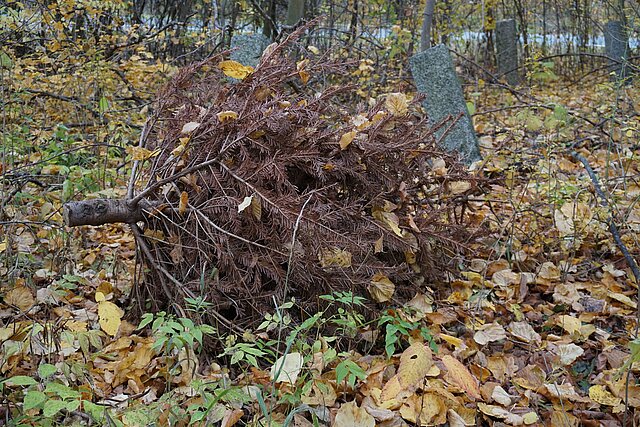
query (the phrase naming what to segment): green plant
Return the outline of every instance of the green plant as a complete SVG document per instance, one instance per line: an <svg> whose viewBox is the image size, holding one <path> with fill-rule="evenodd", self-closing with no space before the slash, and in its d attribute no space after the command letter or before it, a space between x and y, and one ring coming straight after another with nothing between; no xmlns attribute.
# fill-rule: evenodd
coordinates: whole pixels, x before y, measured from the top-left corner
<svg viewBox="0 0 640 427"><path fill-rule="evenodd" d="M437 347L429 329L420 321L410 321L403 318L403 309L397 310L389 310L381 316L378 322L378 327L385 326L385 352L388 358L395 354L403 338L406 342L418 333L420 337L426 341L434 352L437 352Z"/></svg>
<svg viewBox="0 0 640 427"><path fill-rule="evenodd" d="M22 389L10 392L9 397L15 393L21 393L21 413L14 417L17 425L26 425L21 423L22 420L27 421L32 425L47 426L56 424L56 420L60 415L76 411L81 411L91 416L95 421L100 422L103 411L103 408L84 398L82 390L63 383L57 367L51 364L43 363L37 369L37 379L29 376L15 376L0 381L0 390L6 394L5 388L23 387Z"/></svg>
<svg viewBox="0 0 640 427"><path fill-rule="evenodd" d="M354 387L357 380L362 380L366 379L366 372L356 363L352 360L347 358L338 364L335 369L336 373L336 383L341 384L344 380L348 386L352 388ZM347 357L350 355L348 353L344 353L340 356Z"/></svg>
<svg viewBox="0 0 640 427"><path fill-rule="evenodd" d="M204 336L213 334L217 331L212 326L204 324L199 325L195 325L191 319L185 318L178 318L163 311L156 314L149 313L145 313L137 329L139 330L151 324L151 330L156 339L152 347L152 349L165 355L169 355L184 348L189 351L199 352L202 347Z"/></svg>

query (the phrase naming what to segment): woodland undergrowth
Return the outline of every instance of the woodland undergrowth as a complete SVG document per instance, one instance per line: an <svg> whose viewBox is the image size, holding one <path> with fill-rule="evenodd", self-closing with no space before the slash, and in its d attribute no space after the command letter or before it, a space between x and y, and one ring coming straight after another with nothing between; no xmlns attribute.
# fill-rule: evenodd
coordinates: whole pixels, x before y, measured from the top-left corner
<svg viewBox="0 0 640 427"><path fill-rule="evenodd" d="M59 59L73 47L63 45L46 53L60 62L61 70L47 69L38 53L2 57L3 132L0 321L1 418L8 425L302 425L577 425L595 420L610 426L637 419L640 396L638 384L637 282L609 227L613 221L632 257L639 258L638 83L622 87L596 74L579 83L555 75L550 65L530 65L526 88L509 89L485 76L467 79L466 89L484 159L467 170L436 148L415 92L375 86L376 71L366 66L346 67L301 45L294 60L275 47L252 72L216 56L177 72L152 59L141 46L129 61L109 59L76 50L69 64ZM147 190L144 196L165 205L138 231L121 224L66 229L60 214L63 202L87 198L131 198ZM577 154L589 162L608 200L604 205ZM123 312L137 306L141 312L134 322ZM358 88L331 89L335 83L358 83ZM362 89L361 80L375 88L376 96ZM83 71L86 79L74 79L70 69ZM155 105L149 102L164 83Z"/></svg>

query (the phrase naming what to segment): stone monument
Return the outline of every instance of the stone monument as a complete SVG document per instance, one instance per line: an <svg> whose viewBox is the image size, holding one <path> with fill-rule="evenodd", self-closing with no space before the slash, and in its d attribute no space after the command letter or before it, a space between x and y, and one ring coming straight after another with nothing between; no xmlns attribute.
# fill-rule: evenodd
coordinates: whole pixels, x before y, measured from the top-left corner
<svg viewBox="0 0 640 427"><path fill-rule="evenodd" d="M512 86L517 86L520 82L518 71L517 43L518 37L516 30L516 21L512 19L498 21L496 24L496 55L498 72L500 76L505 76L508 84Z"/></svg>
<svg viewBox="0 0 640 427"><path fill-rule="evenodd" d="M265 48L271 43L270 39L263 35L258 33L251 34L234 34L231 40L231 47L232 51L230 55L230 59L238 62L244 65L249 66L256 67Z"/></svg>
<svg viewBox="0 0 640 427"><path fill-rule="evenodd" d="M431 123L435 124L449 116L457 117L461 113L463 114L443 139L443 133L450 127L446 125L435 134L444 150L459 152L466 163L471 163L481 159L478 143L472 121L468 112L461 85L457 77L451 56L447 47L443 45L437 45L411 57L409 61L412 74L418 91L426 95L423 105Z"/></svg>

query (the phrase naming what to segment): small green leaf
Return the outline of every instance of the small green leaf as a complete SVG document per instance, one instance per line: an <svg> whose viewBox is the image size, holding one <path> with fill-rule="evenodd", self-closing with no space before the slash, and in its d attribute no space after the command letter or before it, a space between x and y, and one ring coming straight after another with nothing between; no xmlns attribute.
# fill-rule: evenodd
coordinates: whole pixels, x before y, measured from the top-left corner
<svg viewBox="0 0 640 427"><path fill-rule="evenodd" d="M58 413L61 409L66 409L66 402L59 400L49 399L44 403L43 414L46 417L51 417Z"/></svg>
<svg viewBox="0 0 640 427"><path fill-rule="evenodd" d="M104 96L102 96L99 101L99 110L100 114L103 114L108 111L109 107L109 103L106 97Z"/></svg>
<svg viewBox="0 0 640 427"><path fill-rule="evenodd" d="M46 363L42 363L38 368L38 373L40 377L40 378L45 379L51 376L57 372L57 368L54 365Z"/></svg>
<svg viewBox="0 0 640 427"><path fill-rule="evenodd" d="M243 359L245 354L243 351L237 351L232 355L231 360L231 364L234 364Z"/></svg>
<svg viewBox="0 0 640 427"><path fill-rule="evenodd" d="M55 382L51 382L46 385L45 392L53 393L54 394L62 399L78 399L82 396L80 392L69 387L63 384Z"/></svg>
<svg viewBox="0 0 640 427"><path fill-rule="evenodd" d="M24 396L23 403L23 410L27 410L32 409L38 407L47 400L46 394L40 391L32 390L27 392Z"/></svg>
<svg viewBox="0 0 640 427"><path fill-rule="evenodd" d="M142 319L140 323L137 328L137 330L139 330L143 328L149 324L153 321L153 314L149 313L145 313L142 317Z"/></svg>
<svg viewBox="0 0 640 427"><path fill-rule="evenodd" d="M74 411L78 409L80 405L80 400L71 400L66 403L66 410L70 412Z"/></svg>
<svg viewBox="0 0 640 427"><path fill-rule="evenodd" d="M37 384L37 382L34 378L27 376L13 376L15 377L8 378L5 382L10 385L21 386L28 386Z"/></svg>
<svg viewBox="0 0 640 427"><path fill-rule="evenodd" d="M200 330L205 334L210 335L215 333L216 331L216 330L213 326L205 324L204 324L200 326Z"/></svg>
<svg viewBox="0 0 640 427"><path fill-rule="evenodd" d="M466 104L469 115L474 115L476 111L476 108L474 103L472 102L467 102Z"/></svg>

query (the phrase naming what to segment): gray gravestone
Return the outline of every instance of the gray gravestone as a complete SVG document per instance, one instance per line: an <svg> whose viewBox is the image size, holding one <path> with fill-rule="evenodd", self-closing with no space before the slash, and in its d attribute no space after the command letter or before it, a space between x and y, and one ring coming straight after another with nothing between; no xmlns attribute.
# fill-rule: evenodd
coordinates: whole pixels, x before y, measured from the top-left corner
<svg viewBox="0 0 640 427"><path fill-rule="evenodd" d="M508 84L512 86L518 85L520 81L518 73L517 41L516 21L513 19L504 20L498 21L496 25L496 53L498 72L501 76L505 76Z"/></svg>
<svg viewBox="0 0 640 427"><path fill-rule="evenodd" d="M256 67L264 50L272 42L267 37L261 34L234 34L231 41L231 48L233 49L229 58L244 65Z"/></svg>
<svg viewBox="0 0 640 427"><path fill-rule="evenodd" d="M413 56L409 60L412 74L418 91L427 95L423 104L431 123L435 124L450 115L456 118L460 113L464 114L449 131L444 139L441 138L444 132L450 126L446 125L435 134L442 147L448 151L456 151L460 153L466 163L470 163L481 159L478 143L472 121L468 112L461 85L456 75L452 59L447 47L443 45L438 45Z"/></svg>
<svg viewBox="0 0 640 427"><path fill-rule="evenodd" d="M623 23L619 21L610 21L605 24L604 32L605 44L605 53L610 59L609 70L615 73L615 79L625 79L629 77L628 69L625 63L628 57L629 49L628 38Z"/></svg>

